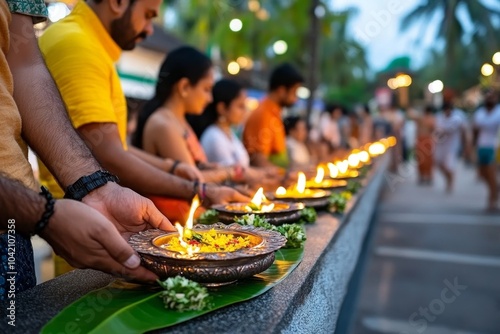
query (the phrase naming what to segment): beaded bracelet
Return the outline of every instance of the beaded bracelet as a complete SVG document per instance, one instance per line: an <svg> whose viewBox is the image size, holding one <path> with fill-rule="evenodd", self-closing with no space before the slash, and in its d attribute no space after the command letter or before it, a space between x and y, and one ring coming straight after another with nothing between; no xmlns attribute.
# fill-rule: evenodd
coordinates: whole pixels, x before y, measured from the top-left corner
<svg viewBox="0 0 500 334"><path fill-rule="evenodd" d="M40 234L40 233L48 224L51 217L54 213L54 209L55 201L52 195L48 190L48 189L43 186L42 185L40 195L45 197L47 201L45 205L45 210L41 218L36 224L34 230L34 234Z"/></svg>

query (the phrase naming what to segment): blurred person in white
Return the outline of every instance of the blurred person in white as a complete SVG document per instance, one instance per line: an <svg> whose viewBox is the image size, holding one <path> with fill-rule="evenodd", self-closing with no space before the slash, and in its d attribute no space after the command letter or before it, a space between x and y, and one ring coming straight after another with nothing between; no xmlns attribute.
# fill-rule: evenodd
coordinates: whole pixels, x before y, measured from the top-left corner
<svg viewBox="0 0 500 334"><path fill-rule="evenodd" d="M477 149L477 159L479 175L486 182L488 189L488 197L487 210L492 211L498 211L498 185L496 177L496 150L498 147L498 135L500 128L500 107L498 104L498 98L497 93L493 90L488 90L485 94L485 100L484 105L477 109L474 115L473 123L474 127L474 142Z"/></svg>
<svg viewBox="0 0 500 334"><path fill-rule="evenodd" d="M404 142L403 140L404 148L403 153L405 162L409 160L414 156L416 144L417 136L417 124L413 117L409 117L408 114L411 114L412 110L413 109L409 108L404 122L403 128Z"/></svg>
<svg viewBox="0 0 500 334"><path fill-rule="evenodd" d="M291 116L284 119L285 130L287 137L286 141L287 147L288 156L291 167L302 167L307 166L311 164L311 155L307 147L306 143L308 136L308 132L307 125L304 119L297 116Z"/></svg>
<svg viewBox="0 0 500 334"><path fill-rule="evenodd" d="M265 183L267 178L271 178L275 176L276 169L272 168L265 169L250 167L250 162L249 155L240 139L234 134L234 129L242 124L245 119L247 113L246 104L247 95L244 87L234 80L226 79L222 79L215 84L212 90L212 94L213 100L205 109L202 115L188 115L186 118L200 140L202 147L209 162L217 164L224 167L229 167L240 166L246 182L252 184Z"/></svg>
<svg viewBox="0 0 500 334"><path fill-rule="evenodd" d="M339 105L327 104L325 110L320 117L319 126L319 131L320 141L328 145L329 151L329 155L336 151L340 150L342 146L342 137L341 128L339 123L343 115L342 109Z"/></svg>
<svg viewBox="0 0 500 334"><path fill-rule="evenodd" d="M434 156L434 160L436 165L443 174L446 181L446 190L449 194L453 191L454 176L461 143L461 137L465 138L465 143L464 147L468 150L468 138L467 123L463 111L453 107L452 101L444 101L441 112L437 114L434 136L435 143Z"/></svg>

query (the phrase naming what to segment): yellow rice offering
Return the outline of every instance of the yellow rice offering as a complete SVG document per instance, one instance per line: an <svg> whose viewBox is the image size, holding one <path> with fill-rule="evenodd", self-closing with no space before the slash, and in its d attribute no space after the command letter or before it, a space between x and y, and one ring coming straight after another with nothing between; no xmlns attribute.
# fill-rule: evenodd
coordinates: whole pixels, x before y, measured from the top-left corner
<svg viewBox="0 0 500 334"><path fill-rule="evenodd" d="M252 242L248 236L237 236L227 233L217 233L214 228L207 232L198 233L187 229L184 234L184 241L189 246L196 248L196 253L233 252L243 248L253 247ZM183 246L178 236L175 236L170 239L168 243L161 246L166 249L182 253L186 253L186 247Z"/></svg>

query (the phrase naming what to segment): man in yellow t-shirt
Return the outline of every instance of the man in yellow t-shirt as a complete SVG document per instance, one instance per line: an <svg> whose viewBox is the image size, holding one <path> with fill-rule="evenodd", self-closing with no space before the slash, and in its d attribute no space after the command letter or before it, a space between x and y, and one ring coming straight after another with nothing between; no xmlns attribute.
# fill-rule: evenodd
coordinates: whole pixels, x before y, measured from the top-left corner
<svg viewBox="0 0 500 334"><path fill-rule="evenodd" d="M133 147L128 148L125 141L126 129L126 104L114 63L118 60L121 50L132 50L135 45L153 32L152 19L157 16L161 0L125 0L118 2L111 0L79 1L70 15L49 27L40 38L39 45L48 67L57 84L67 108L72 123L102 165L120 178L122 184L144 195L166 196L190 200L197 192L201 192L198 182L193 182L171 175L168 171L191 180L201 178L199 170L186 164L180 164L169 159L164 160ZM219 187L206 187L207 203L217 203L247 199L233 189ZM42 182L50 187L56 193L56 184L42 165L40 172ZM171 219L177 218L164 213Z"/></svg>
<svg viewBox="0 0 500 334"><path fill-rule="evenodd" d="M50 244L55 251L75 266L81 268L91 268L153 282L158 277L140 266L140 259L119 233L139 232L149 226L169 230L174 229L167 219L158 212L151 202L131 191L116 185L114 177L104 171L68 121L65 108L58 91L44 63L38 47L33 24L45 20L47 11L43 0L0 0L0 220L0 282L15 281L15 291L20 292L36 285L32 246L30 240L31 234L38 234ZM67 196L81 201L67 199L54 201L45 188L39 195L36 191L36 184L27 159L27 142L54 173L62 186L69 189ZM0 300L12 299L0 284ZM16 253L14 263L10 252L14 245Z"/></svg>

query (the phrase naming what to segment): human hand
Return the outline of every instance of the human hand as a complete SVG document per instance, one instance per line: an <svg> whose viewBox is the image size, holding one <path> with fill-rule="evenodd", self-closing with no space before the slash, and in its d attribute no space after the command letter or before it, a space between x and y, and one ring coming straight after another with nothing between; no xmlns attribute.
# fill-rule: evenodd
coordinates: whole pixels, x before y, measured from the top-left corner
<svg viewBox="0 0 500 334"><path fill-rule="evenodd" d="M54 209L54 213L49 223L40 234L52 247L57 255L62 257L72 266L78 268L92 268L115 275L143 281L152 282L157 279L157 276L140 265L140 258L119 233L113 224L97 211L82 203L71 200L57 200Z"/></svg>
<svg viewBox="0 0 500 334"><path fill-rule="evenodd" d="M249 202L251 199L232 188L227 187L223 186L206 186L206 199L209 205L218 204L225 204L233 202Z"/></svg>
<svg viewBox="0 0 500 334"><path fill-rule="evenodd" d="M112 222L116 227L120 233L135 233L150 228L157 228L168 231L176 231L168 219L162 215L150 200L141 196L129 189L122 187L115 183L111 182L93 191L83 198L82 202L97 210Z"/></svg>
<svg viewBox="0 0 500 334"><path fill-rule="evenodd" d="M177 166L174 171L174 175L188 180L191 181L200 180L198 181L203 182L203 177L201 173L198 168L187 163L181 162L177 165Z"/></svg>
<svg viewBox="0 0 500 334"><path fill-rule="evenodd" d="M282 177L278 173L277 169L268 170L267 168L254 168L250 167L245 170L245 182L254 188L262 187L266 188L272 188L278 185Z"/></svg>

